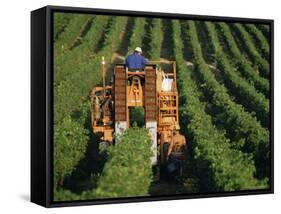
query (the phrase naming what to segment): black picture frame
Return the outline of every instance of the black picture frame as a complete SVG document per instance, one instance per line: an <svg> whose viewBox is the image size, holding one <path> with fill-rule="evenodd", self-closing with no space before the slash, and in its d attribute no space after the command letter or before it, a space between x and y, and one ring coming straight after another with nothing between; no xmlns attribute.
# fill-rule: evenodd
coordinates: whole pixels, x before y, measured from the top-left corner
<svg viewBox="0 0 281 214"><path fill-rule="evenodd" d="M262 194L274 193L274 97L274 21L267 19L242 18L232 17L209 16L180 14L139 11L113 10L108 9L86 8L55 6L47 6L31 12L31 202L47 207L55 207L85 205L137 202L198 198L217 197ZM266 24L270 24L270 68L271 72L270 77L270 136L270 188L266 190L257 190L231 192L201 193L189 195L178 195L125 198L91 200L87 201L54 202L52 192L53 188L52 173L53 154L53 72L53 47L52 43L53 39L52 16L53 12L79 13L94 14L131 16L154 17L170 19L186 19L210 21L218 21L248 23Z"/></svg>

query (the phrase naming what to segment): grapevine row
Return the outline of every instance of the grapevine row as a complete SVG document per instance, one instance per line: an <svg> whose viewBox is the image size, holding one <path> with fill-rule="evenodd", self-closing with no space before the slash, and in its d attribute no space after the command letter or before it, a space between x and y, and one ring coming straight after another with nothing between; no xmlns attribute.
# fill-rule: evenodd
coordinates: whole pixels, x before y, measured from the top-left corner
<svg viewBox="0 0 281 214"><path fill-rule="evenodd" d="M68 13L54 13L53 18L53 38L55 42L56 40L59 36L64 30L64 29L67 25L71 19L72 17L72 15Z"/></svg>
<svg viewBox="0 0 281 214"><path fill-rule="evenodd" d="M263 93L267 98L269 95L269 83L267 79L260 77L258 73L252 68L248 61L244 58L239 49L231 33L229 26L225 23L222 22L217 24L219 28L221 34L225 37L224 41L227 45L229 51L234 62L237 67L237 70L240 71L243 76L250 82L252 82L256 89Z"/></svg>
<svg viewBox="0 0 281 214"><path fill-rule="evenodd" d="M149 189L152 176L150 160L150 153L151 155L150 146L150 140L146 129L140 129L136 128L127 130L125 134L120 138L121 143L114 147L112 147L112 151L116 151L109 159L100 178L97 189L94 193L95 197L101 198L120 197L141 196L148 195L148 191ZM160 55L156 58L160 58L161 40L157 40L160 49L150 49L150 55ZM143 139L138 139L139 142L137 142L133 146L138 148L129 149L126 144L127 140L130 144L135 143L133 139L139 138L140 135ZM159 29L161 25L161 21L159 19L153 26L152 31ZM84 198L93 198L93 192L90 192L82 194ZM137 39L141 40L141 35L140 33ZM126 163L130 165L127 167L123 167ZM161 37L162 32L160 31L158 35ZM156 43L155 37L151 39ZM131 154L132 150L135 154ZM139 155L142 158L138 158Z"/></svg>
<svg viewBox="0 0 281 214"><path fill-rule="evenodd" d="M146 196L149 195L149 189L152 178L151 153L151 140L148 131L144 128L140 128L139 127L127 129L120 137L120 143L114 146L109 148L109 156L101 176L99 180L97 189L96 190L96 196L99 198L126 197Z"/></svg>
<svg viewBox="0 0 281 214"><path fill-rule="evenodd" d="M241 23L236 23L232 25L232 26L236 34L240 37L240 41L243 41L243 46L248 54L249 57L252 62L256 65L260 72L260 76L261 75L264 77L269 78L270 76L270 67L268 61L263 58L260 56L249 35L244 28Z"/></svg>
<svg viewBox="0 0 281 214"><path fill-rule="evenodd" d="M79 109L80 113L80 121L74 120L71 116L71 112L67 110L66 106L62 106L61 112L65 111L67 112L60 117L60 121L55 123L54 134L54 139L56 143L54 143L54 187L63 185L63 180L66 176L71 174L75 167L78 163L84 156L88 139L88 131L84 127L85 121L87 117L87 113L85 113L85 108L87 111L89 107L86 102L85 104L77 103L76 109ZM61 57L56 58L55 69L55 85L58 85L58 79L56 74L60 74L58 71L59 66L63 71L70 69L75 75L78 69L76 70L72 70L65 65L74 64L71 62L75 62L75 53L80 50L84 50L81 45L78 50L74 49L70 51L67 51L67 53ZM57 93L57 87L55 87L55 100L66 99L72 100L72 94L76 95L77 91L70 91L68 98L60 97ZM55 54L61 50L55 49ZM65 96L67 94L60 94L61 96ZM71 82L68 89L71 89ZM55 102L55 106L60 104ZM66 56L73 56L71 57L64 57ZM65 62L63 63L59 63L57 62ZM60 87L64 87L61 84ZM65 59L61 61L60 59ZM94 19L97 20L98 18Z"/></svg>
<svg viewBox="0 0 281 214"><path fill-rule="evenodd" d="M181 29L178 21L174 20L173 25L174 52L178 70L178 83L180 92L180 96L185 98L186 102L181 108L181 118L188 118L189 123L187 128L185 127L187 131L186 135L190 135L188 142L192 142L192 145L196 162L196 167L201 178L207 187L209 191L231 191L236 190L256 188L258 184L257 180L254 177L255 167L253 161L250 156L230 147L229 139L225 138L224 134L218 131L212 123L212 118L204 112L205 105L199 101L198 89L191 77L191 71L187 66L183 58L183 46L180 38L181 34ZM206 65L198 55L199 54L195 54L196 66L200 66L200 69L208 69ZM206 183L214 180L215 184Z"/></svg>
<svg viewBox="0 0 281 214"><path fill-rule="evenodd" d="M60 57L58 57L54 63L54 67L55 71L54 73L55 83L57 85L63 80L68 78L68 76L73 74L77 72L81 66L87 64L94 59L94 51L97 47L98 43L102 36L109 18L108 16L96 16L93 21L91 27L87 33L84 37L82 43L74 49L68 51ZM54 50L57 52L57 49Z"/></svg>
<svg viewBox="0 0 281 214"><path fill-rule="evenodd" d="M269 38L270 36L270 28L269 24L260 24L258 25L257 26L257 27L263 34L266 38Z"/></svg>
<svg viewBox="0 0 281 214"><path fill-rule="evenodd" d="M128 46L128 51L127 55L131 53L136 47L140 47L141 46L144 35L145 29L145 25L146 21L145 18L141 18L137 17L139 18L135 18L135 22L133 27L132 34L130 38L129 47Z"/></svg>
<svg viewBox="0 0 281 214"><path fill-rule="evenodd" d="M65 176L69 176L75 169L75 167L78 163L84 156L86 150L86 146L88 141L88 130L84 129L83 125L77 121L74 121L69 115L62 119L61 124L55 125L54 138L54 154L53 152L54 158L54 170L53 168L54 174L54 190L58 187L63 185L63 183Z"/></svg>
<svg viewBox="0 0 281 214"><path fill-rule="evenodd" d="M156 19L153 19L152 24L151 39L149 46L150 48L150 58L153 60L159 60L160 58L161 51L161 47L163 39L162 24L162 20L158 18L154 18Z"/></svg>
<svg viewBox="0 0 281 214"><path fill-rule="evenodd" d="M75 120L71 118L71 116L75 110L89 109L88 103L86 102L88 93L92 86L100 82L101 75L100 68L101 64L100 61L102 56L105 56L107 60L118 47L120 43L119 38L119 34L126 27L127 17L115 17L114 21L109 32L104 42L104 46L97 56L90 63L80 66L78 70L76 71L66 79L60 82L60 84L55 87L54 96L54 135L57 136L54 145L54 158L57 162L54 164L64 167L55 168L54 174L61 179L72 172L80 159L84 155L87 139L85 137L86 131L83 131L84 125L83 123L75 123ZM56 183L59 180L55 180Z"/></svg>
<svg viewBox="0 0 281 214"><path fill-rule="evenodd" d="M245 139L245 144L243 147L243 151L253 154L255 159L256 169L261 170L257 172L260 177L268 176L268 169L265 167L269 160L268 152L269 150L269 133L267 129L262 128L259 122L249 113L245 112L242 106L233 102L227 91L224 86L218 83L215 78L213 73L209 69L204 60L202 56L202 51L200 47L198 39L194 22L191 21L187 22L189 31L187 33L192 47L193 53L195 60L195 70L200 80L203 84L201 86L204 90L207 97L211 99L213 104L217 109L219 113L220 121L225 125L225 129L228 130L229 134L232 139Z"/></svg>
<svg viewBox="0 0 281 214"><path fill-rule="evenodd" d="M152 171L150 159L151 155L151 141L146 129L132 128L126 130L126 131L120 140L121 143L111 149L116 152L109 159L104 169L103 174L100 179L97 187L96 194L100 198L116 197L144 196L150 194L148 192L152 178ZM156 18L153 22L152 32L157 32L160 34L154 34L150 35L151 39L149 54L152 57L160 58L161 44L162 31L161 30L161 20ZM145 27L145 19L141 18L137 18L136 23L133 30L133 34L130 39L130 48L127 49L131 50L142 43L145 32L144 25ZM111 176L117 174L117 178ZM132 149L128 147L132 145ZM111 172L115 170L115 174ZM126 168L126 162L128 165Z"/></svg>
<svg viewBox="0 0 281 214"><path fill-rule="evenodd" d="M232 67L221 47L219 41L214 25L210 22L204 22L207 32L209 40L213 47L213 53L214 53L218 68L223 74L224 80L226 84L225 84L236 98L249 112L254 111L257 117L266 128L269 124L269 102L263 94L256 91L255 88L237 74L237 73Z"/></svg>
<svg viewBox="0 0 281 214"><path fill-rule="evenodd" d="M67 25L65 23L64 31L59 35L55 45L55 72L54 111L55 128L54 135L54 164L55 200L82 200L100 198L143 196L147 195L152 178L150 160L150 140L146 130L135 128L127 130L121 138L122 143L108 149L109 157L98 183L97 189L86 191L79 196L59 187L66 175L70 175L79 161L84 156L87 144L89 132L84 127L86 116L89 108L86 96L92 86L97 84L100 80L100 57L105 56L108 62L112 60L112 55L120 46L120 32L125 29L127 21L125 17L111 18L109 30L96 55L94 52L105 28L108 18L99 17L93 17L80 25L80 30L76 30L66 49L57 44L67 42L62 40L62 34L69 30L69 26L73 20ZM181 121L189 121L182 125L188 140L191 144L196 162L196 167L202 183L207 191L227 191L266 188L266 183L264 179L268 175L269 155L269 134L251 114L245 112L243 107L232 101L225 88L217 82L204 60L198 39L194 22L188 22L188 33L195 62L193 68L202 88L205 89L205 98L211 99L212 107L217 110L211 116L205 112L207 104L201 100L199 89L192 77L192 70L186 63L184 59L184 47L181 38L181 27L179 21L175 20L172 22L173 36L173 50L168 51L174 53L177 63L179 92L184 103L180 108ZM240 96L250 96L245 99L249 102L249 97L254 98L251 102L249 109L256 108L255 111L266 110L263 101L255 98L256 94L254 89L235 73L236 72L218 46L219 54L215 55L222 72L226 72L232 84L240 90ZM253 81L255 88L268 95L269 87L266 80L258 75L246 60L239 60L243 58L227 26L228 36L229 32L237 49L230 50L235 58L235 64L249 80ZM153 59L160 59L162 40L163 42L162 20L153 18L149 44L149 56ZM137 46L141 46L145 33L145 18L136 18L130 38L128 52L132 51ZM71 48L79 39L85 29L91 22L92 26L76 48ZM226 127L227 137L224 130L218 129L213 120L219 119L220 123ZM210 38L218 42L215 31L213 28ZM77 111L81 114L79 121L72 114ZM235 142L242 142L243 146L234 146ZM222 31L226 31L222 24L218 24ZM261 108L254 106L254 102L260 104ZM260 120L263 112L258 112ZM228 46L234 46L229 42ZM255 177L263 179L259 180Z"/></svg>
<svg viewBox="0 0 281 214"><path fill-rule="evenodd" d="M64 31L63 31L55 42L54 45L54 49L57 51L53 54L55 58L61 57L65 52L70 50L73 46L81 37L81 35L84 29L87 25L93 18L94 17L93 15L77 14L70 22L66 27Z"/></svg>
<svg viewBox="0 0 281 214"><path fill-rule="evenodd" d="M244 25L246 29L252 36L255 40L257 45L256 46L262 54L262 57L266 59L269 59L269 47L268 40L269 38L264 37L264 36L260 30L255 26L257 25L251 24L246 24Z"/></svg>
<svg viewBox="0 0 281 214"><path fill-rule="evenodd" d="M118 49L120 43L119 39L119 35L122 30L124 30L127 20L127 18L119 17L115 17L110 30L106 36L106 40L104 42L103 47L93 60L85 64L80 65L79 68L70 75L65 80L60 82L55 88L54 105L55 103L54 119L56 123L66 116L71 114L75 110L78 105L84 101L83 97L88 94L92 86L100 81L101 75L101 59L103 55L106 60L111 60L111 57L114 51Z"/></svg>
<svg viewBox="0 0 281 214"><path fill-rule="evenodd" d="M109 147L107 152L108 158L98 182L96 189L85 191L78 195L67 190L59 189L55 190L55 201L82 200L87 200L92 199L129 197L144 196L148 196L150 185L152 181L152 169L150 157L151 157L151 140L148 131L144 128L136 128L127 129L122 136L116 136L120 138L120 142L114 146Z"/></svg>

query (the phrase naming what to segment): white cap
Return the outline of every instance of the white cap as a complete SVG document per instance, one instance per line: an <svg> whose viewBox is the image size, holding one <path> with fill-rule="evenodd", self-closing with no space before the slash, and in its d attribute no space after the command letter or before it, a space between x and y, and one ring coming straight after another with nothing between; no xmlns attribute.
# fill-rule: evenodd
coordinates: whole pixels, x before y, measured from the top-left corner
<svg viewBox="0 0 281 214"><path fill-rule="evenodd" d="M135 50L136 51L141 53L142 51L143 50L139 47L136 47Z"/></svg>

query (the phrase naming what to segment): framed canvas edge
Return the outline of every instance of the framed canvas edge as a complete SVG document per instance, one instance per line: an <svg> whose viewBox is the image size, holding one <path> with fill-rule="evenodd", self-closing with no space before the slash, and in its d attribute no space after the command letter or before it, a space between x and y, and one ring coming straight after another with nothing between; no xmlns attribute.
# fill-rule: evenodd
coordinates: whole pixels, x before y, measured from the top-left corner
<svg viewBox="0 0 281 214"><path fill-rule="evenodd" d="M46 133L45 146L46 156L45 171L46 175L45 180L45 199L45 203L39 203L35 201L31 201L46 207L55 207L78 206L88 205L111 204L122 203L145 202L168 200L191 199L217 197L242 196L248 195L248 196L260 194L274 194L274 19L264 19L248 18L234 17L195 15L172 13L122 10L116 10L96 8L92 8L57 6L49 5L38 10L46 10L46 50L45 54L46 66L45 70L46 86L45 90L46 108L45 116L46 118ZM53 110L53 76L52 65L53 61L52 46L52 22L51 17L53 12L88 13L99 13L105 15L137 16L167 18L201 20L214 21L237 22L268 24L270 25L270 66L271 70L270 85L271 93L270 108L271 120L270 124L271 156L271 167L270 172L271 176L270 181L270 188L265 190L253 190L229 192L208 193L204 193L188 195L180 195L158 196L124 198L104 199L95 199L87 201L53 202L53 196L52 171L53 151L53 146L52 142L53 130L52 122Z"/></svg>
<svg viewBox="0 0 281 214"><path fill-rule="evenodd" d="M30 193L31 195L30 200L33 202L43 206L47 206L46 201L46 183L47 179L46 175L47 171L46 161L48 144L46 138L46 130L47 124L45 120L47 103L46 102L46 91L48 90L45 84L46 79L44 75L47 73L46 66L46 28L46 8L42 8L31 12L31 47L30 45L31 53L31 72L30 76L31 84L30 92L31 98L30 120L31 136L30 161L31 159L30 168L31 166L30 175L31 178L30 183ZM43 24L39 23L43 20Z"/></svg>

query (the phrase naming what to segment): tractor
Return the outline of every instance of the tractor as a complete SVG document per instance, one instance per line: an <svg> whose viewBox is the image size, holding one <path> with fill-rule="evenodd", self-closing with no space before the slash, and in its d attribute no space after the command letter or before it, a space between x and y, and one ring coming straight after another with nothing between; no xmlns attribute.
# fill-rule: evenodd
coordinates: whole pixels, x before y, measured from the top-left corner
<svg viewBox="0 0 281 214"><path fill-rule="evenodd" d="M103 86L94 86L90 93L91 103L91 120L93 133L101 135L102 143L113 144L121 143L114 138L114 134L122 134L124 130L130 127L130 108L141 107L144 109L144 125L148 130L152 141L151 148L152 153L151 164L156 165L165 166L167 170L171 173L177 169L179 164L185 159L186 141L185 137L179 133L179 110L178 93L176 81L176 61L153 61L148 64L142 69L134 71L130 71L125 64L115 64L112 77L112 81L107 85L105 79L105 61L102 57L102 66Z"/></svg>

